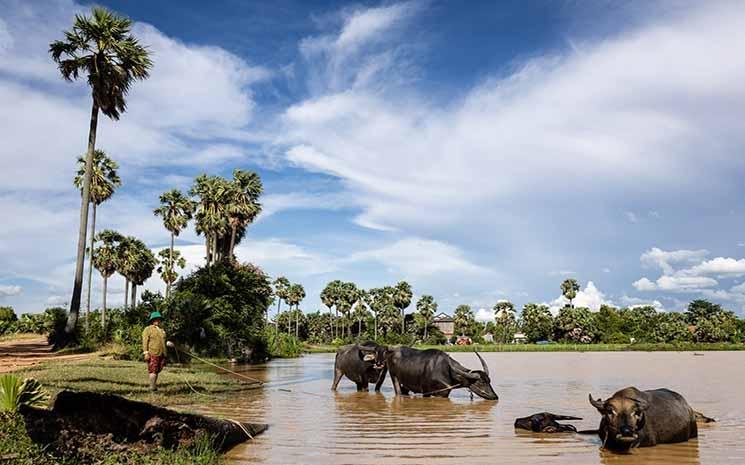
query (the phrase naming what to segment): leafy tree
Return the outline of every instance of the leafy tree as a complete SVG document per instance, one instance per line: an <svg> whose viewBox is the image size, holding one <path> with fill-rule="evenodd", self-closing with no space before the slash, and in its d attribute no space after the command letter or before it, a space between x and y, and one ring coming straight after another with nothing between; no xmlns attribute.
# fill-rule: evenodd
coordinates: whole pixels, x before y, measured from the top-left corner
<svg viewBox="0 0 745 465"><path fill-rule="evenodd" d="M184 269L186 265L186 260L181 255L180 251L171 249L161 249L158 254L158 258L159 258L157 270L160 275L162 280L166 283L166 296L169 297L169 290L178 277L178 272L176 271L176 267Z"/></svg>
<svg viewBox="0 0 745 465"><path fill-rule="evenodd" d="M264 315L271 302L272 291L269 279L262 270L252 264L240 264L229 261L221 261L211 266L200 268L189 276L178 281L170 299L164 303L165 309L164 317L169 326L169 335L175 342L191 346L197 351L211 355L245 357L249 356L255 360L262 360L266 354L264 335Z"/></svg>
<svg viewBox="0 0 745 465"><path fill-rule="evenodd" d="M622 332L623 322L624 320L622 316L616 308L603 304L597 313L593 315L596 327L598 331L599 338L606 343L611 343L611 339L618 339L618 334Z"/></svg>
<svg viewBox="0 0 745 465"><path fill-rule="evenodd" d="M424 328L424 339L426 340L428 337L428 326L437 310L438 306L431 295L423 295L418 301L416 305L417 309L423 320Z"/></svg>
<svg viewBox="0 0 745 465"><path fill-rule="evenodd" d="M82 75L86 75L92 96L92 104L84 180L83 184L75 277L69 313L64 333L71 335L75 330L79 314L87 233L88 209L91 199L91 188L98 117L99 111L115 121L126 108L126 96L134 81L146 79L152 65L148 50L138 43L137 39L130 33L132 24L130 19L118 16L103 8L93 7L92 16L76 15L72 29L65 32L65 39L50 43L49 51L63 78L68 81L76 80Z"/></svg>
<svg viewBox="0 0 745 465"><path fill-rule="evenodd" d="M495 323L497 334L499 335L501 343L506 343L512 339L517 328L514 305L510 302L505 300L497 302L493 308L495 315Z"/></svg>
<svg viewBox="0 0 745 465"><path fill-rule="evenodd" d="M104 151L96 149L93 156L93 172L90 179L89 194L90 202L92 206L91 236L89 252L88 283L86 301L86 313L90 313L90 305L92 281L93 259L93 254L96 238L95 232L96 222L97 206L109 199L113 194L116 188L121 186L121 180L117 172L118 164L108 157ZM86 158L81 156L78 159L79 168L73 182L76 187L81 190L82 196L86 175Z"/></svg>
<svg viewBox="0 0 745 465"><path fill-rule="evenodd" d="M551 339L553 330L553 318L549 310L548 306L532 303L528 303L523 308L521 316L520 326L528 341L534 343L539 341Z"/></svg>
<svg viewBox="0 0 745 465"><path fill-rule="evenodd" d="M698 325L701 321L709 319L722 312L721 306L704 300L695 300L689 303L686 313L685 313L688 323L694 325Z"/></svg>
<svg viewBox="0 0 745 465"><path fill-rule="evenodd" d="M308 339L309 342L314 343L326 343L331 342L332 338L331 330L332 324L332 317L330 313L314 312L306 315Z"/></svg>
<svg viewBox="0 0 745 465"><path fill-rule="evenodd" d="M470 330L475 322L475 316L470 306L463 304L457 307L454 314L454 330L457 335L471 335Z"/></svg>
<svg viewBox="0 0 745 465"><path fill-rule="evenodd" d="M394 306L400 311L401 317L401 333L405 334L405 310L411 303L413 293L410 284L405 281L400 281L395 287L393 302Z"/></svg>
<svg viewBox="0 0 745 465"><path fill-rule="evenodd" d="M729 311L721 310L716 313L709 314L706 318L699 316L693 336L697 342L713 343L718 342L734 342L737 331L737 319L733 312Z"/></svg>
<svg viewBox="0 0 745 465"><path fill-rule="evenodd" d="M576 308L567 306L561 309L555 320L555 336L557 340L587 343L592 342L595 336L595 331L592 314L588 308L580 307Z"/></svg>
<svg viewBox="0 0 745 465"><path fill-rule="evenodd" d="M170 233L170 242L168 263L172 266L177 263L174 257L174 240L187 225L188 221L192 219L196 206L195 202L185 196L178 189L173 189L164 193L160 197L161 206L154 210L154 215L162 218L164 226ZM175 279L171 281L166 281L166 298L169 298L171 286ZM175 274L173 268L167 268L168 276Z"/></svg>
<svg viewBox="0 0 745 465"><path fill-rule="evenodd" d="M573 307L573 300L576 296L580 289L578 282L574 279L570 278L562 282L561 287L562 294L569 302L568 306Z"/></svg>
<svg viewBox="0 0 745 465"><path fill-rule="evenodd" d="M691 340L691 333L688 329L685 315L677 312L670 312L668 313L659 313L657 316L657 321L652 331L651 338L654 342L662 343L681 342L685 342Z"/></svg>
<svg viewBox="0 0 745 465"><path fill-rule="evenodd" d="M92 254L94 267L98 270L103 279L103 298L101 316L101 327L106 329L107 292L108 278L112 276L117 269L119 257L118 247L120 242L124 237L117 232L110 230L102 230L96 237L96 241L103 244L96 248Z"/></svg>
<svg viewBox="0 0 745 465"><path fill-rule="evenodd" d="M18 320L17 316L13 308L9 306L0 306L0 321L9 322L14 322Z"/></svg>

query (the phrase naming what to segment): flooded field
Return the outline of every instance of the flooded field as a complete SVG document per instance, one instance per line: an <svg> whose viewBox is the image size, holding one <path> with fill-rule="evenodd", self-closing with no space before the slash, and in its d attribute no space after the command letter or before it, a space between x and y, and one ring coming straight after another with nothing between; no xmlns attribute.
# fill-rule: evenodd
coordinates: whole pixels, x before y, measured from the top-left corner
<svg viewBox="0 0 745 465"><path fill-rule="evenodd" d="M189 406L194 410L251 422L264 422L270 425L269 431L255 440L230 452L228 462L236 464L506 464L722 464L745 463L745 352L709 352L702 356L686 353L483 353L490 368L494 387L500 397L500 402L471 399L467 390L455 391L450 399L412 397L395 400L389 378L381 393L356 393L354 384L344 378L337 393L330 392L333 367L333 354L310 355L299 359L274 361L264 366L246 368L246 373L269 382L265 390L245 393L219 405ZM578 416L585 420L572 422L579 429L594 429L599 424L599 415L587 400L588 393L605 399L618 389L630 385L645 389L667 387L682 393L694 408L718 420L717 424L700 426L698 439L686 443L637 449L627 456L601 451L598 437L570 434L546 435L516 432L513 427L514 418L543 411ZM478 368L480 364L474 354L451 354L467 367Z"/></svg>

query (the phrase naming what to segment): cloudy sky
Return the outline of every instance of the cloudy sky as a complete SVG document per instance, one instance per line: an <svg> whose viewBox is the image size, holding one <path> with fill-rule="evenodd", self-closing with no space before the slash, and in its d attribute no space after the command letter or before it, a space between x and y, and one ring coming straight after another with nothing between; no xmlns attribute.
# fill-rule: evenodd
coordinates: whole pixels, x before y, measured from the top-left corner
<svg viewBox="0 0 745 465"><path fill-rule="evenodd" d="M462 303L488 309L499 300L558 303L560 281L573 276L583 287L577 303L596 308L605 301L617 305L649 304L676 311L696 297L718 301L742 315L745 302L745 54L745 10L740 2L461 1L359 2L279 0L268 2L179 2L178 7L161 2L99 2L136 20L134 32L153 51L152 79L134 86L121 122L100 119L98 144L120 164L124 187L99 209L98 226L137 236L154 248L165 247L169 236L153 213L160 193L174 187L187 190L197 173L229 175L234 168L257 170L265 183L264 211L239 248L239 257L305 286L308 296L303 305L308 312L320 307L318 292L329 279L344 279L369 288L408 279L417 294L433 294L445 312ZM86 84L63 82L46 49L90 5L69 0L27 1L0 0L0 304L25 312L69 302L80 197L71 184L76 159L86 148L90 98ZM202 259L201 240L190 227L177 241L193 269ZM123 299L123 279L115 277L109 287L115 304ZM100 281L95 279L94 305L100 301ZM158 290L163 284L153 277L145 287Z"/></svg>

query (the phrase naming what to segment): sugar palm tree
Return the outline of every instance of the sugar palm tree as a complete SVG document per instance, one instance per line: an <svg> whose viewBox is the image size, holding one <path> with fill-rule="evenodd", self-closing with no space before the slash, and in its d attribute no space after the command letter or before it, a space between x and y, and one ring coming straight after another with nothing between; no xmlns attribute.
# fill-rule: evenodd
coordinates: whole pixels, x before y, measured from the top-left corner
<svg viewBox="0 0 745 465"><path fill-rule="evenodd" d="M229 248L229 257L234 257L234 249L236 244L236 240L239 230L244 231L247 226L256 218L261 211L261 204L257 201L263 191L263 187L260 177L254 172L239 170L237 169L233 171L232 194L230 201L227 207L228 219L230 225L231 233Z"/></svg>
<svg viewBox="0 0 745 465"><path fill-rule="evenodd" d="M295 336L298 337L299 335L299 303L305 298L306 294L303 286L299 284L291 284L288 289L287 294L287 302L291 310L294 304L296 312L296 317ZM291 328L291 318L289 328ZM289 329L288 333L292 331Z"/></svg>
<svg viewBox="0 0 745 465"><path fill-rule="evenodd" d="M90 311L92 280L93 260L93 256L92 252L95 245L95 234L97 206L109 199L113 194L116 188L121 187L121 180L117 172L118 164L115 162L102 150L94 150L92 171L89 194L92 207L92 211L89 253L88 282L86 300L86 316ZM86 176L86 158L81 156L78 160L79 169L73 181L75 186L80 189L82 194Z"/></svg>
<svg viewBox="0 0 745 465"><path fill-rule="evenodd" d="M416 306L418 311L422 317L424 321L425 326L424 331L424 339L426 340L428 336L428 325L437 310L438 306L431 295L423 295L417 302Z"/></svg>
<svg viewBox="0 0 745 465"><path fill-rule="evenodd" d="M495 316L495 323L501 332L501 342L504 343L508 342L508 333L513 330L516 325L515 309L514 304L506 300L501 300L495 304L493 308Z"/></svg>
<svg viewBox="0 0 745 465"><path fill-rule="evenodd" d="M367 292L361 289L358 294L358 299L354 306L353 313L354 318L357 320L358 326L358 339L361 334L362 325L362 321L369 316L369 312L367 304Z"/></svg>
<svg viewBox="0 0 745 465"><path fill-rule="evenodd" d="M580 289L578 282L574 279L569 279L564 280L561 285L561 289L563 296L569 300L569 307L573 307L573 301L577 294Z"/></svg>
<svg viewBox="0 0 745 465"><path fill-rule="evenodd" d="M395 286L394 303L395 307L399 309L401 316L401 327L402 329L401 334L405 334L405 310L411 303L413 295L411 285L405 281L401 281Z"/></svg>
<svg viewBox="0 0 745 465"><path fill-rule="evenodd" d="M122 240L123 236L115 231L105 230L96 235L96 241L103 244L95 249L92 255L94 267L98 270L103 279L103 297L101 317L101 323L103 329L106 325L107 295L107 288L108 278L113 275L117 268L119 256L117 249L118 243Z"/></svg>
<svg viewBox="0 0 745 465"><path fill-rule="evenodd" d="M124 276L127 281L127 286L125 289L125 308L127 305L127 288L129 286L130 307L134 309L136 306L136 289L138 285L141 285L151 276L156 264L156 258L143 242L136 238L128 236L121 240L117 251L119 259L117 271Z"/></svg>
<svg viewBox="0 0 745 465"><path fill-rule="evenodd" d="M273 284L274 288L274 293L277 298L277 319L279 319L280 312L281 308L281 302L287 298L287 294L290 286L291 285L289 281L286 277L280 276L274 280Z"/></svg>
<svg viewBox="0 0 745 465"><path fill-rule="evenodd" d="M147 79L152 64L147 48L141 45L131 33L132 21L99 7L93 7L92 16L76 15L72 29L65 32L65 39L50 43L49 51L63 78L68 81L73 81L85 74L91 90L92 102L85 170L83 184L75 275L69 313L65 331L69 335L75 331L80 309L87 232L88 208L91 201L91 182L99 111L116 121L126 109L126 96L134 81Z"/></svg>
<svg viewBox="0 0 745 465"><path fill-rule="evenodd" d="M186 226L192 217L196 207L196 203L182 194L179 190L174 189L164 193L160 197L161 206L154 210L154 214L161 217L165 228L170 232L169 263L172 267L177 261L174 256L174 243L175 239ZM171 285L173 281L166 281L166 299L170 294ZM174 274L174 269L168 270L169 276Z"/></svg>
<svg viewBox="0 0 745 465"><path fill-rule="evenodd" d="M224 177L201 175L196 178L190 194L199 197L195 217L197 225L196 232L205 235L206 251L206 261L207 267L221 259L217 240L224 235L229 229L227 209L231 199L232 191L230 183Z"/></svg>
<svg viewBox="0 0 745 465"><path fill-rule="evenodd" d="M454 316L454 328L455 332L459 335L464 335L466 330L472 323L475 319L473 312L470 306L464 304L458 306L455 311Z"/></svg>
<svg viewBox="0 0 745 465"><path fill-rule="evenodd" d="M334 280L329 282L320 294L321 301L329 308L329 312L331 311L331 307L334 307L335 315L338 315L339 308L337 307L340 300L342 285L344 284L339 280ZM335 316L332 327L332 333L334 339L338 337L338 328L336 318Z"/></svg>
<svg viewBox="0 0 745 465"><path fill-rule="evenodd" d="M186 265L186 260L183 258L178 250L168 249L162 249L158 254L158 265L157 270L163 280L166 284L166 296L169 296L169 290L178 277L176 267L183 269Z"/></svg>

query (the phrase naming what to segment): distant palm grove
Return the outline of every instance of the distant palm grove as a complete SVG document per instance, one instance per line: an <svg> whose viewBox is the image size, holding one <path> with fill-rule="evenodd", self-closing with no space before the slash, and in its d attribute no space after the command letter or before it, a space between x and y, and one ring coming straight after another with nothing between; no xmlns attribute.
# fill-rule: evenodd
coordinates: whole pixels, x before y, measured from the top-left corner
<svg viewBox="0 0 745 465"><path fill-rule="evenodd" d="M106 220L106 203L124 183L117 171L116 154L96 147L96 135L99 112L116 121L126 112L126 96L131 87L157 69L147 48L131 34L132 21L95 6L91 16L78 15L64 39L50 43L50 54L64 80L86 79L91 91L91 112L86 153L80 156L72 184L82 194L76 263L69 309L51 308L42 313L17 316L11 307L0 307L0 334L20 332L46 333L56 346L79 345L90 349L105 347L117 357L139 358L139 338L149 312L157 309L164 315L169 334L175 342L200 353L249 360L263 360L271 356L298 355L302 343L339 345L347 342L373 340L388 344L441 344L465 341L479 344L548 343L592 344L683 343L745 343L745 320L715 304L701 300L691 302L685 312L660 312L649 306L618 308L603 306L597 311L573 305L580 287L575 279L564 280L559 286L567 304L553 311L546 304L528 303L519 312L507 299L493 303L494 321L477 322L472 308L465 304L442 309L432 295L417 295L407 281L366 289L353 282L340 279L331 280L318 296L324 308L310 312L300 310L307 295L304 286L283 276L270 277L257 265L239 262L235 251L262 210L263 183L256 172L235 168L230 178L205 174L196 177L188 193L173 189L163 193L153 213L162 220L164 247L154 252L133 231L96 230L98 220ZM193 222L196 233L204 239L204 265L184 277L183 273L187 263L176 245L177 237ZM124 280L124 305L112 308L107 304L109 282L117 275ZM165 284L161 292L137 292L156 272ZM94 268L102 277L101 302L91 302Z"/></svg>

